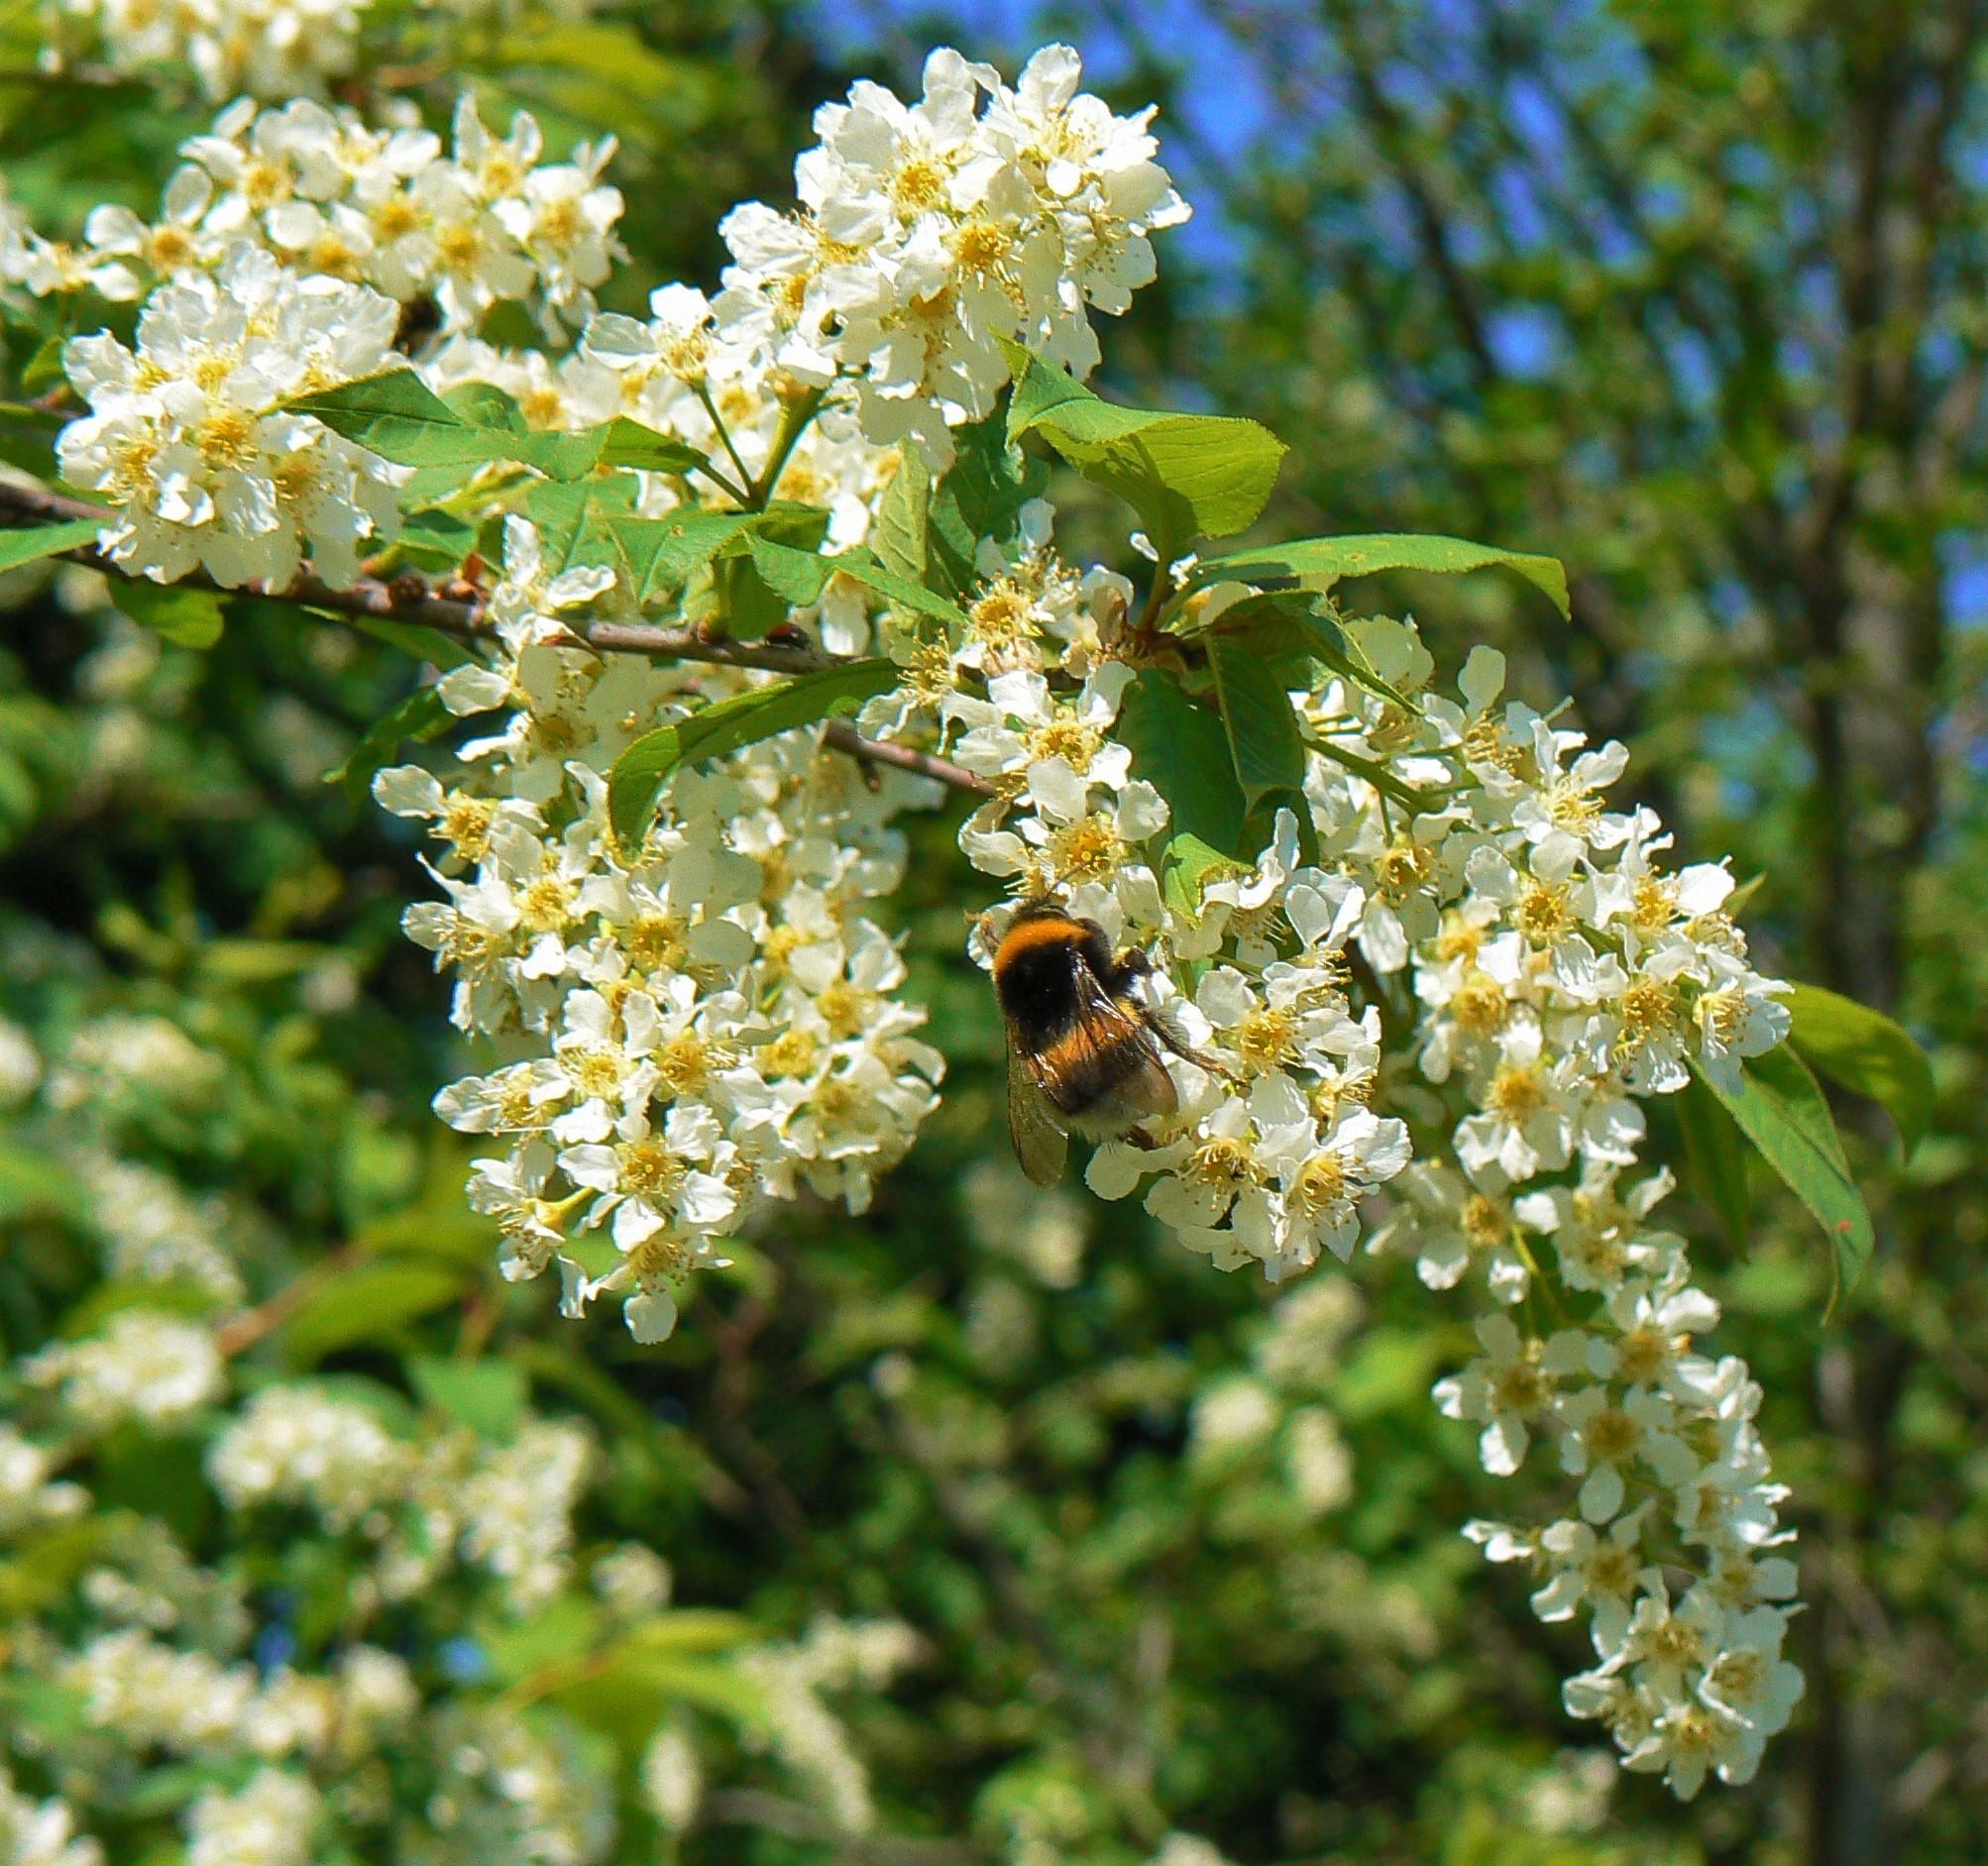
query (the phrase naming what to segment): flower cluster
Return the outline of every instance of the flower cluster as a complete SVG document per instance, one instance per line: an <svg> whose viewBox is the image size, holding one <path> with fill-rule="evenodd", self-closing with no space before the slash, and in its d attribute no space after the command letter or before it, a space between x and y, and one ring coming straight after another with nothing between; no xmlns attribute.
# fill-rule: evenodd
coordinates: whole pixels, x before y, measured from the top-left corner
<svg viewBox="0 0 1988 1866"><path fill-rule="evenodd" d="M1300 860L1297 817L1283 810L1255 864L1209 874L1195 904L1165 902L1154 859L1169 825L1169 805L1135 767L1122 716L1137 698L1134 648L1125 631L1130 585L1109 571L1073 572L1049 544L1047 506L1024 507L1014 548L985 551L962 641L942 651L908 646L909 683L871 706L864 722L880 732L935 718L951 757L990 784L994 797L962 826L959 845L977 870L1004 879L1019 900L1054 899L1148 958L1143 1008L1162 1037L1178 1109L1095 1150L1086 1174L1093 1191L1116 1200L1145 1187L1146 1209L1224 1269L1256 1262L1274 1280L1353 1249L1361 1200L1408 1163L1405 1126L1368 1108L1381 1057L1379 1009L1352 1007L1345 947L1368 904L1374 879L1349 863L1330 870ZM984 961L1005 925L999 911L974 942Z"/></svg>
<svg viewBox="0 0 1988 1866"><path fill-rule="evenodd" d="M589 1473L591 1444L577 1428L547 1423L528 1425L510 1444L491 1447L464 1430L434 1435L418 1445L388 1432L373 1412L306 1384L273 1386L250 1402L215 1442L207 1464L214 1488L237 1510L282 1503L306 1507L327 1534L358 1534L376 1557L367 1590L381 1599L405 1599L431 1585L453 1558L501 1580L509 1597L525 1605L542 1601L563 1586L571 1569L571 1515Z"/></svg>
<svg viewBox="0 0 1988 1866"><path fill-rule="evenodd" d="M1460 703L1432 693L1413 714L1342 681L1326 684L1304 709L1317 745L1309 790L1320 848L1369 878L1370 900L1353 939L1377 976L1405 976L1417 1007L1413 1043L1421 1076L1454 1097L1455 1121L1410 1172L1396 1218L1375 1243L1413 1249L1423 1281L1447 1289L1480 1268L1495 1309L1478 1324L1483 1355L1436 1390L1444 1411L1478 1425L1486 1470L1509 1477L1542 1442L1579 1485L1575 1514L1534 1531L1488 1523L1472 1529L1493 1560L1528 1559L1544 1581L1533 1604L1549 1620L1588 1611L1601 1665L1566 1687L1571 1711L1604 1719L1633 1769L1659 1769L1688 1798L1710 1768L1733 1783L1751 1777L1766 1738L1785 1726L1802 1679L1780 1656L1795 1581L1766 1455L1754 1422L1761 1395L1741 1360L1697 1352L1719 1308L1694 1281L1683 1239L1652 1221L1670 1175L1634 1172L1646 1125L1638 1100L1685 1087L1693 1067L1722 1082L1787 1032L1779 985L1748 967L1744 937L1724 911L1733 884L1722 867L1665 868L1667 837L1649 810L1612 811L1604 794L1626 763L1620 745L1588 751L1580 734L1501 697L1502 661L1480 648L1462 673ZM1411 628L1379 622L1361 632L1368 656L1400 695L1421 691L1432 669ZM1361 775L1385 757L1414 790L1392 803ZM1675 1598L1667 1570L1697 1578Z"/></svg>
<svg viewBox="0 0 1988 1866"><path fill-rule="evenodd" d="M147 0L48 0L46 13L51 31L45 56L51 64L102 61L117 73L183 90L189 68L200 94L212 104L242 97L270 100L318 99L363 77L365 42L396 24L397 9L374 11L378 0L174 0L166 6ZM508 26L517 25L518 0L429 0L419 11L431 18L486 19ZM584 16L591 0L546 0L536 11L557 16Z"/></svg>
<svg viewBox="0 0 1988 1866"><path fill-rule="evenodd" d="M142 1421L155 1427L179 1422L213 1400L221 1389L221 1365L208 1328L152 1310L135 1307L112 1316L102 1335L52 1346L21 1363L21 1374L32 1385L51 1389L66 1419L83 1432L102 1433L126 1421Z"/></svg>
<svg viewBox="0 0 1988 1866"><path fill-rule="evenodd" d="M937 52L915 105L867 83L819 113L793 210L735 208L718 292L664 285L643 321L594 310L618 250L605 147L547 166L530 118L494 138L465 98L451 144L308 103L235 108L187 148L158 223L99 208L72 254L10 224L0 254L13 282L147 299L133 350L106 335L71 342L65 367L92 409L60 438L64 475L119 506L103 548L133 574L287 584L305 556L334 583L393 538L406 475L283 407L298 394L400 365L401 308L432 300L440 332L411 362L432 388L502 387L528 429L590 428L620 414L700 450L693 470L587 481L579 531L531 474L465 468L448 496L504 545L471 656L439 679L440 706L476 726L445 775L409 764L377 774L378 803L425 830L435 889L402 923L454 981L453 1021L499 1058L441 1090L436 1113L486 1143L468 1196L499 1229L507 1278L558 1271L569 1315L611 1293L638 1341L668 1337L688 1275L729 1265L732 1242L774 1202L811 1192L860 1212L935 1106L942 1066L873 904L904 879L903 812L937 801L930 779L859 765L808 725L678 766L632 831L608 776L638 738L764 689L763 674L600 652L593 622L726 623L737 590L758 591L752 624L844 656L885 651L898 675L858 715L871 759L937 752L984 799L957 836L966 861L1005 890L967 939L988 968L1015 909L1047 900L1095 925L1122 955L1103 1014L1143 1026L1165 1081L1089 1154L1089 1188L1144 1209L1213 1264L1281 1281L1353 1250L1373 1209L1431 1288L1485 1278L1480 1356L1436 1390L1499 1477L1546 1449L1575 1488L1568 1512L1543 1526L1474 1525L1491 1558L1532 1563L1542 1618L1587 1613L1598 1660L1565 1699L1688 1798L1709 1771L1743 1782L1802 1689L1782 1651L1795 1580L1746 1366L1699 1351L1719 1313L1656 1212L1670 1179L1640 1168L1647 1099L1737 1074L1788 1032L1780 985L1751 967L1723 866L1669 867L1659 819L1609 801L1627 755L1504 696L1501 658L1478 649L1448 697L1411 623L1343 620L1345 651L1291 676L1278 787L1214 801L1160 788L1172 733L1237 725L1191 638L1240 604L1274 614L1292 596L1159 564L1141 621L1125 576L1064 561L1044 502L1015 495L951 551L945 599L863 553L890 491L961 460L956 430L994 410L1012 339L1084 375L1098 358L1090 311L1119 312L1154 271L1149 235L1185 217L1141 117L1079 94L1075 55L1051 47L1010 87L990 68ZM207 1471L231 1509L292 1508L365 1551L364 1599L399 1602L466 1567L535 1605L569 1583L586 1436L533 1422L500 1447L453 1430L425 1444L327 1388L275 1385L214 1441ZM1346 1498L1352 1463L1293 1344L1336 1345L1347 1302L1333 1282L1284 1297L1254 1372L1207 1386L1191 1408L1187 1463L1311 1523ZM184 1422L225 1384L209 1331L141 1308L25 1365L70 1431ZM899 1629L839 1630L755 1659L774 1743L846 1828L868 1822L868 1791L823 1694L904 1663ZM461 1774L594 1855L603 1816L523 1725L464 1720ZM190 1857L272 1850L310 1825L305 1783L275 1768L194 1805ZM304 1724L237 1662L169 1692L270 1762L311 1751ZM72 1658L91 1704L194 1664L138 1616ZM177 1209L118 1246L146 1275L175 1269L229 1294L227 1258ZM659 596L637 583L621 524L682 512L665 541L725 535ZM683 1825L700 1792L687 1736L664 1727L642 1771L658 1818ZM655 1611L669 1585L638 1552L596 1571L604 1614ZM2 1465L14 1519L57 1514L61 1495L24 1439ZM480 336L487 312L517 301L536 312L550 350L506 354ZM828 553L796 602L776 587L798 505ZM968 1347L998 1361L1016 1318L988 1298ZM95 1081L81 1045L48 1089Z"/></svg>
<svg viewBox="0 0 1988 1866"><path fill-rule="evenodd" d="M547 578L534 529L509 521L504 578L490 605L506 648L497 667L467 666L443 680L442 700L464 716L506 708L495 730L462 748L467 781L452 790L416 766L382 772L375 793L389 811L428 823L440 847L434 872L447 900L411 908L406 931L456 974L455 1021L467 1031L520 1033L532 1054L443 1090L436 1109L460 1131L500 1138L508 1151L479 1162L469 1195L503 1228L507 1276L532 1277L557 1262L572 1311L602 1293L620 1293L636 1336L659 1341L675 1326L677 1285L690 1270L723 1265L727 1243L757 1203L808 1188L862 1210L876 1176L901 1156L934 1102L941 1058L915 1036L925 1015L897 998L905 970L895 942L860 910L902 879L905 849L889 819L935 787L891 773L871 790L851 762L821 750L815 729L774 737L701 771L680 771L638 847L622 848L607 822L606 769L638 732L685 714L691 701L744 691L761 676L671 669L561 645L560 609L601 598L612 575L578 569Z"/></svg>
<svg viewBox="0 0 1988 1866"><path fill-rule="evenodd" d="M764 1746L772 1749L842 1831L858 1834L875 1824L867 1770L826 1700L838 1693L857 1691L880 1692L919 1657L922 1644L911 1628L894 1620L846 1621L820 1615L794 1642L764 1647L752 1654L741 1667L765 1693ZM663 1781L664 1759L651 1757L651 1774Z"/></svg>
<svg viewBox="0 0 1988 1866"><path fill-rule="evenodd" d="M305 554L328 583L349 584L358 577L362 546L376 549L398 531L397 492L409 475L282 406L286 399L390 368L397 308L379 293L328 277L298 278L258 248L239 244L214 275L179 278L154 292L139 321L135 351L106 333L70 340L63 366L92 412L62 429L57 450L64 479L119 508L98 539L107 556L131 573L169 583L199 570L231 589L259 579L278 589L294 580Z"/></svg>
<svg viewBox="0 0 1988 1866"><path fill-rule="evenodd" d="M77 1834L74 1811L59 1798L39 1799L17 1791L7 1770L0 1767L0 1854L21 1866L101 1866L105 1856L101 1844L92 1837Z"/></svg>
<svg viewBox="0 0 1988 1866"><path fill-rule="evenodd" d="M242 94L265 97L314 96L353 68L362 16L374 0L174 0L167 6L147 0L59 0L65 37L98 54L118 72L137 75L191 68L204 95L214 103Z"/></svg>
<svg viewBox="0 0 1988 1866"><path fill-rule="evenodd" d="M1016 338L1086 375L1099 358L1088 310L1119 314L1155 273L1149 234L1183 221L1189 212L1155 158L1149 111L1124 119L1078 88L1081 64L1067 46L1039 51L1011 89L994 69L942 49L927 59L922 99L910 105L869 81L816 114L819 144L796 163L798 211L742 204L720 226L732 259L715 301L683 286L657 293L650 325L604 317L589 334L591 352L633 378L640 418L663 427L688 398L744 399L773 407L809 389L848 393L859 432L876 446L915 435L936 465L952 460L951 428L988 413L1009 373L996 339Z"/></svg>
<svg viewBox="0 0 1988 1866"><path fill-rule="evenodd" d="M1693 1280L1682 1238L1649 1222L1669 1175L1632 1175L1645 1130L1641 1099L1682 1089L1695 1069L1723 1084L1788 1031L1780 985L1749 967L1722 866L1665 867L1666 836L1653 814L1607 804L1626 757L1502 697L1502 661L1481 649L1463 673L1460 702L1424 693L1434 668L1410 624L1347 623L1371 679L1332 676L1293 696L1306 742L1305 821L1285 810L1252 868L1211 862L1161 888L1170 813L1131 750L1149 741L1121 587L1059 565L1040 516L1026 514L1017 548L985 556L961 640L906 649L907 684L865 713L868 730L926 729L995 794L961 830L962 850L1021 899L1051 898L1147 957L1143 1010L1160 1037L1178 1107L1094 1150L1087 1178L1103 1197L1144 1190L1148 1210L1224 1268L1257 1262L1273 1280L1355 1243L1362 1197L1407 1168L1393 1218L1374 1242L1412 1247L1423 1281L1447 1288L1481 1265L1496 1310L1479 1326L1485 1355L1437 1390L1445 1411L1480 1425L1487 1470L1508 1477L1542 1438L1579 1484L1578 1514L1536 1532L1483 1526L1494 1558L1531 1558L1551 1580L1534 1599L1547 1618L1589 1608L1601 1666L1567 1686L1571 1710L1605 1719L1633 1768L1661 1769L1688 1796L1709 1769L1744 1781L1800 1692L1800 1675L1780 1657L1795 1578L1755 1418L1760 1396L1742 1362L1694 1350L1719 1311ZM1205 1396L1194 1423L1195 1456L1216 1462L1265 1442L1279 1422L1270 1388L1241 1378ZM1411 1005L1422 1159L1410 1168L1406 1122L1372 1110L1382 1067L1380 999ZM1357 1012L1348 994L1355 963L1378 985ZM1323 1440L1310 1459L1329 1497L1334 1446ZM1674 1599L1665 1566L1700 1576Z"/></svg>
<svg viewBox="0 0 1988 1866"><path fill-rule="evenodd" d="M0 1856L41 1866L102 1866L103 1849L79 1827L119 1818L120 1800L163 1762L187 1789L173 1800L188 1861L210 1866L302 1866L338 1834L392 1851L396 1794L413 1787L428 1858L528 1858L591 1866L613 1855L618 1828L608 1777L566 1717L454 1698L453 1685L485 1675L499 1635L555 1598L585 1624L599 1613L577 1586L575 1516L592 1463L586 1433L528 1415L504 1444L458 1429L416 1437L382 1425L403 1401L370 1381L348 1379L342 1392L306 1383L271 1383L227 1417L207 1456L207 1478L247 1566L203 1569L162 1521L99 1512L76 1586L14 1616L0 1664L0 1690L58 1697L63 1718L55 1775L72 1799L25 1790L0 1768ZM752 1735L797 1782L827 1797L852 1830L867 1821L867 1772L825 1698L854 1688L880 1691L916 1648L895 1623L820 1623L796 1643L743 1646L729 1662L769 1705ZM50 1481L51 1448L0 1429L0 1547L32 1553L39 1530L80 1515L94 1501L80 1485ZM625 1543L589 1556L593 1589L608 1608L598 1624L639 1651L668 1605L668 1566L646 1546ZM705 1768L686 1720L658 1720L643 1773L659 1816L692 1820ZM294 1621L287 1589L270 1598L271 1573L353 1576L313 1634ZM42 1775L50 1753L24 1721L9 1737ZM362 1636L388 1607L396 1651ZM298 1654L299 1634L322 1648L309 1660Z"/></svg>
<svg viewBox="0 0 1988 1866"><path fill-rule="evenodd" d="M210 132L187 140L154 222L117 203L100 205L86 218L82 245L66 249L23 227L15 232L4 275L38 293L89 287L113 301L139 298L162 283L217 273L243 243L263 250L296 275L363 284L402 305L431 301L442 337L469 337L492 306L508 301L526 304L555 345L593 313L593 292L624 255L614 231L624 205L619 191L602 179L613 143L578 146L567 163L546 163L541 129L528 113L516 112L507 135L496 136L482 121L474 95L465 93L455 111L450 143L422 127L373 128L354 110L303 100L260 110L246 97L219 114Z"/></svg>

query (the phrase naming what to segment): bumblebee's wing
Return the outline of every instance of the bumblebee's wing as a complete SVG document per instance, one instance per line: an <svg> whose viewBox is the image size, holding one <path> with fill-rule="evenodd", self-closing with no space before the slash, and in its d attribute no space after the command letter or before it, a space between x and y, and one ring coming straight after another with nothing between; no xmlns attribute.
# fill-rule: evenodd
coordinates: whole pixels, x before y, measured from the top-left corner
<svg viewBox="0 0 1988 1866"><path fill-rule="evenodd" d="M1018 1160L1029 1179L1040 1186L1054 1186L1062 1176L1067 1154L1067 1136L1056 1120L1039 1082L1033 1061L1021 1046L1012 1024L1008 1030L1008 1122L1011 1141Z"/></svg>
<svg viewBox="0 0 1988 1866"><path fill-rule="evenodd" d="M1093 1125L1083 1131L1120 1132L1141 1118L1171 1115L1177 1108L1177 1093L1162 1056L1162 1039L1152 1016L1135 999L1115 997L1079 954L1073 958L1078 1019L1057 1046L1071 1080L1091 1085L1085 1099L1093 1103Z"/></svg>

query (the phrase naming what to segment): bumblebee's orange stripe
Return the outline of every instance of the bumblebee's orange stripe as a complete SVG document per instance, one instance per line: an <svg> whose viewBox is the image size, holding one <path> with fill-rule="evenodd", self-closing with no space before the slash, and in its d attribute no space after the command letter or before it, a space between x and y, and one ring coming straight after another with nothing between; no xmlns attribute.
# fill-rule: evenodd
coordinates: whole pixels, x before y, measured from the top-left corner
<svg viewBox="0 0 1988 1866"><path fill-rule="evenodd" d="M1118 1046L1130 1043L1137 1046L1141 1033L1140 1025L1128 1017L1122 1025L1110 1023L1100 1014L1091 1019L1080 1022L1040 1052L1043 1066L1051 1075L1060 1076L1083 1064L1097 1059Z"/></svg>
<svg viewBox="0 0 1988 1866"><path fill-rule="evenodd" d="M1027 949L1055 944L1072 944L1085 937L1085 930L1068 920L1044 919L1023 922L1011 928L998 942L997 955L1017 953Z"/></svg>

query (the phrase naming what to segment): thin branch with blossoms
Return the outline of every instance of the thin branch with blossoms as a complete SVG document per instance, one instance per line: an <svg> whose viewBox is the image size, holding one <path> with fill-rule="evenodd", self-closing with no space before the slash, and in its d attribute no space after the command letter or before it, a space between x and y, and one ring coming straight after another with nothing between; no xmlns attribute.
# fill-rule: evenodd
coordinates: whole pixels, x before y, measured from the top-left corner
<svg viewBox="0 0 1988 1866"><path fill-rule="evenodd" d="M850 664L852 657L786 643L731 640L698 629L568 618L562 618L562 632L577 644L603 653L626 653L662 659L793 674L813 673ZM491 634L482 603L440 595L419 575L397 575L389 579L362 578L348 587L334 588L307 572L282 591L249 591L265 600L295 604L315 611L427 627L470 642ZM971 794L991 794L989 781L946 760L912 747L865 738L843 721L831 721L825 729L825 742L860 762L891 766ZM0 515L50 522L108 520L104 508L33 486L0 480ZM58 552L61 558L118 578L125 574L93 544ZM210 580L195 574L181 580L183 587L224 592Z"/></svg>

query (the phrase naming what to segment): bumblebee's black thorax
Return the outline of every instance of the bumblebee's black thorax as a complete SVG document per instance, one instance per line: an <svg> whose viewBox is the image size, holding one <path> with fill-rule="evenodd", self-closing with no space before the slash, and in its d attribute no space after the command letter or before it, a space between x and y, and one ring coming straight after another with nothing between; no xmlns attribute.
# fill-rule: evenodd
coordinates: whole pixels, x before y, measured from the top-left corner
<svg viewBox="0 0 1988 1866"><path fill-rule="evenodd" d="M1108 992L1113 989L1115 970L1108 940L1096 924L1072 919L1059 912L1031 912L1025 909L1002 938L995 954L994 982L1001 1009L1032 1047L1044 1047L1076 1022L1083 1004L1079 996L1079 968L1087 968Z"/></svg>

